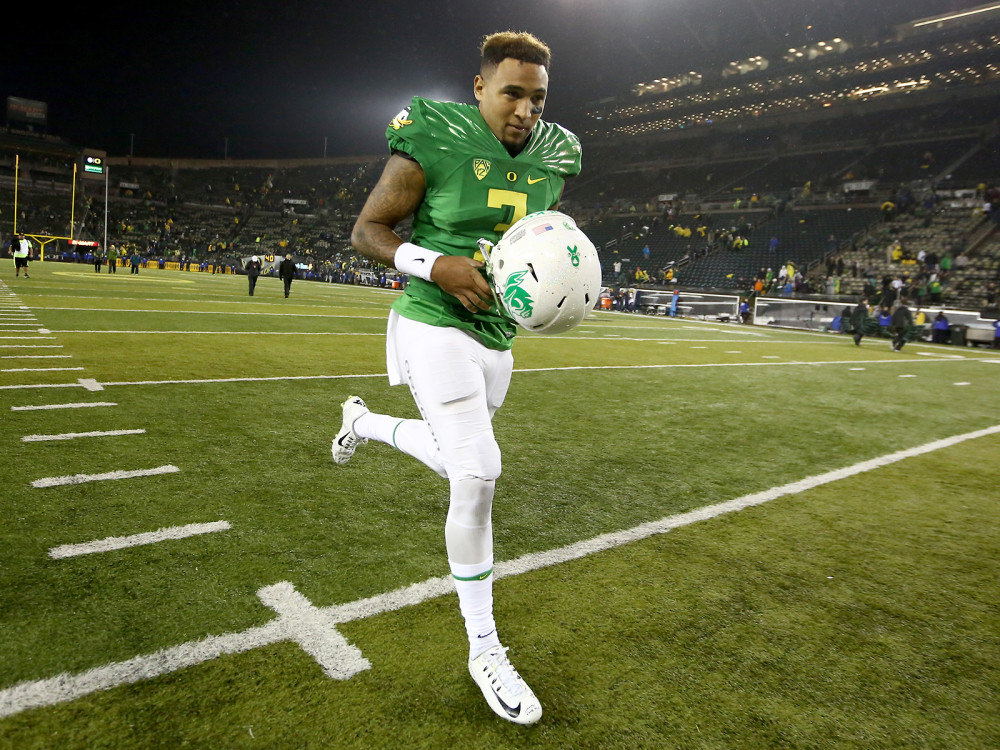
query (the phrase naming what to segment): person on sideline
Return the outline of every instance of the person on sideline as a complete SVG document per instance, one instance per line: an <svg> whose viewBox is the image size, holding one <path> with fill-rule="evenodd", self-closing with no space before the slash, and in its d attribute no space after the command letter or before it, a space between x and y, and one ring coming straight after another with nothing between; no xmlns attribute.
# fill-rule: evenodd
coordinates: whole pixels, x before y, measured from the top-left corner
<svg viewBox="0 0 1000 750"><path fill-rule="evenodd" d="M15 263L15 276L18 277L22 268L24 269L24 274L25 278L29 278L28 269L28 263L31 256L32 245L22 231L11 243L9 253L13 256Z"/></svg>
<svg viewBox="0 0 1000 750"><path fill-rule="evenodd" d="M855 308L851 311L850 318L850 323L853 330L853 337L855 345L859 346L864 335L864 327L868 319L869 311L868 301L867 297L862 297Z"/></svg>
<svg viewBox="0 0 1000 750"><path fill-rule="evenodd" d="M295 263L293 262L291 253L286 255L279 265L279 277L282 279L284 287L284 297L288 299L290 292L290 288L295 275Z"/></svg>

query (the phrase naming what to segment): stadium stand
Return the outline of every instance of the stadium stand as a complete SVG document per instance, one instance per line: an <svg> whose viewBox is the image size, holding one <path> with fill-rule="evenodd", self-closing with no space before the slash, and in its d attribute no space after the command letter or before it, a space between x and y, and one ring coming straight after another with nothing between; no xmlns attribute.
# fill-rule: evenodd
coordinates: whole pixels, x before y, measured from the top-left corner
<svg viewBox="0 0 1000 750"><path fill-rule="evenodd" d="M827 260L840 257L851 272L839 275L838 294L854 296L862 290L866 271L879 278L913 270L885 255L889 242L898 240L909 251L965 253L967 262L943 278L945 297L978 307L999 279L996 227L981 211L1000 175L1000 14L986 14L974 24L927 24L903 28L872 46L837 39L716 70L658 79L592 106L584 138L585 175L567 186L562 208L578 218L599 249L608 286L668 284L748 293L758 272L791 262L805 273L801 291L827 292ZM73 178L83 150L56 138L9 129L0 132L0 203L13 207L14 157L20 157L18 225L35 233L135 248L148 257L239 269L247 256L293 254L313 278L352 280L378 278L380 271L352 253L349 231L386 157L256 162L108 158L112 174L105 227L104 182ZM84 261L88 255L58 240L49 257ZM5 209L0 219L0 240L10 241L14 215Z"/></svg>

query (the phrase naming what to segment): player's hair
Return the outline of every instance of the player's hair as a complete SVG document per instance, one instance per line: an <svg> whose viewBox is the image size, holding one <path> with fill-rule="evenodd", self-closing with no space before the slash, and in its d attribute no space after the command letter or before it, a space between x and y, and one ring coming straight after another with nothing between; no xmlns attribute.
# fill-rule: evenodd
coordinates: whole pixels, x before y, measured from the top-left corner
<svg viewBox="0 0 1000 750"><path fill-rule="evenodd" d="M481 56L481 73L492 72L505 58L511 58L523 62L540 65L548 69L550 65L551 51L547 45L529 32L502 31L487 35L480 46Z"/></svg>

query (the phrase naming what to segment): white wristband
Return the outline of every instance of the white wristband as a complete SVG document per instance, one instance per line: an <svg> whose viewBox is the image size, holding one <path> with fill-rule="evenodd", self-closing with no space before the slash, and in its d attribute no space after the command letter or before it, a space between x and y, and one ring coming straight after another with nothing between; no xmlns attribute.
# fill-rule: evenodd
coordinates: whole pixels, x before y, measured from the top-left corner
<svg viewBox="0 0 1000 750"><path fill-rule="evenodd" d="M427 281L431 281L431 270L437 258L441 257L444 253L429 250L408 242L404 242L396 248L393 263L396 269L411 276L415 276Z"/></svg>

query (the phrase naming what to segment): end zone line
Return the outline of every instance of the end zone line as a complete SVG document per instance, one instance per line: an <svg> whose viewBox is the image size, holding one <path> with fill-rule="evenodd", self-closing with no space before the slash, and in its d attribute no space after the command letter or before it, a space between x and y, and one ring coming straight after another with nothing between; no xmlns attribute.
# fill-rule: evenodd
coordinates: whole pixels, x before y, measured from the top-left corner
<svg viewBox="0 0 1000 750"><path fill-rule="evenodd" d="M76 674L64 673L48 679L22 682L0 691L0 719L26 710L67 702L100 691L157 677L228 654L235 654L297 638L288 619L280 616L277 620L248 630L207 637L120 662L115 662ZM494 570L498 580L577 559L694 523L762 504L781 497L795 494L907 459L982 437L1000 433L1000 424L987 428L938 440L759 492L640 525L630 529L614 532L552 550L528 554L514 560L498 563ZM455 591L451 575L445 575L351 603L318 608L331 625L358 620L416 605Z"/></svg>
<svg viewBox="0 0 1000 750"><path fill-rule="evenodd" d="M68 544L49 549L49 557L53 559L63 559L75 556L124 549L129 547L152 544L167 540L174 540L231 529L230 524L226 521L205 523L195 523L182 526L162 528L153 532L145 532L127 536L111 537L84 543Z"/></svg>
<svg viewBox="0 0 1000 750"><path fill-rule="evenodd" d="M89 482L124 479L158 475L179 472L179 468L172 465L164 465L153 469L135 470L121 470L97 474L81 474L43 478L32 481L31 485L36 488L45 488L59 486L79 484Z"/></svg>

